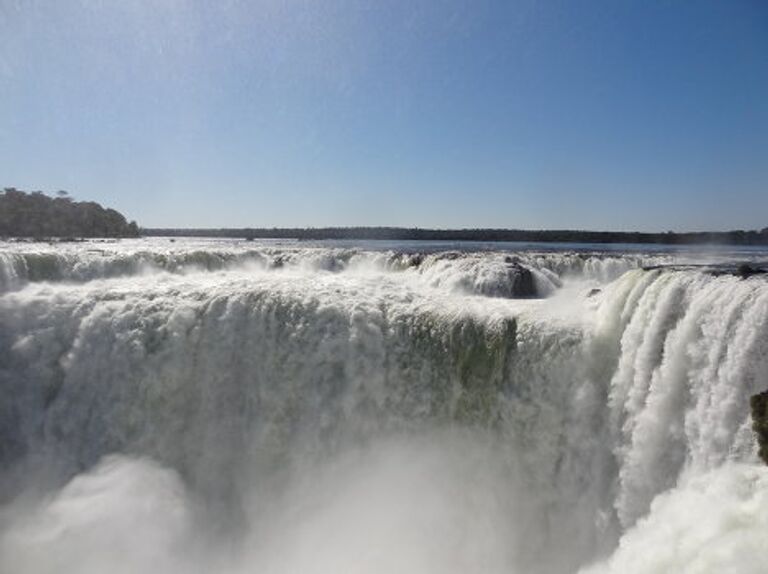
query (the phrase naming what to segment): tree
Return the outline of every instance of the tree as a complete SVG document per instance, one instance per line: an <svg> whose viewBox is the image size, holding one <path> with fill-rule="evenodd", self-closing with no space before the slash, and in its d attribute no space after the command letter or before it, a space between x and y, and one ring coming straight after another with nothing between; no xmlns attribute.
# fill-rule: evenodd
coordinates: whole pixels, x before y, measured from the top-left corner
<svg viewBox="0 0 768 574"><path fill-rule="evenodd" d="M139 235L138 225L133 221L130 225L123 215L113 209L106 209L94 202L74 202L67 191L58 191L55 198L50 197L39 191L28 193L12 188L5 188L0 195L0 236L33 237L39 238L50 237L135 237Z"/></svg>

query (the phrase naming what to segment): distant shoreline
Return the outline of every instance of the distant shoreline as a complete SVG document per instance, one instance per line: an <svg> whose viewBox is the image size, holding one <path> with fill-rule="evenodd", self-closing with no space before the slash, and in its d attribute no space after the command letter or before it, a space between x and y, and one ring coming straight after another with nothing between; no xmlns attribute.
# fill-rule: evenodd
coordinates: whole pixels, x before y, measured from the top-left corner
<svg viewBox="0 0 768 574"><path fill-rule="evenodd" d="M760 231L694 232L679 233L671 232L660 233L560 230L476 229L431 229L384 227L328 227L324 228L223 228L213 229L193 228L189 229L175 228L141 228L141 236L156 237L199 237L247 239L349 240L432 241L517 242L614 244L619 243L678 245L713 244L732 245L768 245L768 227Z"/></svg>

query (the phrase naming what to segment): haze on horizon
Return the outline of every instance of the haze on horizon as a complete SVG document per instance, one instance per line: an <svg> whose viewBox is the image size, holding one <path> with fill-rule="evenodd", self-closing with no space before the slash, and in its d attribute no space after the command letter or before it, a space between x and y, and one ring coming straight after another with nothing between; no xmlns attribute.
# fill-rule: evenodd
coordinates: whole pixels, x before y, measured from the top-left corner
<svg viewBox="0 0 768 574"><path fill-rule="evenodd" d="M274 227L363 225L599 229L640 231L758 229L768 226L768 3L757 1L648 2L482 1L241 1L130 0L123 2L73 1L53 3L0 0L0 185L51 192L61 189L115 208L147 227Z"/></svg>

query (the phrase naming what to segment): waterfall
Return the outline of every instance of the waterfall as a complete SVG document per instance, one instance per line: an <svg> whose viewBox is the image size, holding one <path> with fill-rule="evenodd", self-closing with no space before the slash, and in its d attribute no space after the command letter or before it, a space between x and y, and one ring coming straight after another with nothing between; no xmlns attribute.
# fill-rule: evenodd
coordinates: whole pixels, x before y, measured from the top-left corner
<svg viewBox="0 0 768 574"><path fill-rule="evenodd" d="M768 533L768 471L757 464L748 397L768 387L768 283L763 275L746 278L693 266L670 255L540 252L421 252L293 245L242 245L180 241L171 247L156 241L113 245L5 246L0 259L0 571L20 572L82 571L245 572L525 572L551 574L586 572L765 572L768 562L760 549Z"/></svg>

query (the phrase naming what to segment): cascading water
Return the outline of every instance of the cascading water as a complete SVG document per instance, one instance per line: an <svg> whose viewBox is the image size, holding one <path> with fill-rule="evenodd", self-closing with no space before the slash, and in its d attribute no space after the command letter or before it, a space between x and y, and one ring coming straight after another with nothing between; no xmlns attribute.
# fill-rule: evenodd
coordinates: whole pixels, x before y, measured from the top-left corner
<svg viewBox="0 0 768 574"><path fill-rule="evenodd" d="M742 278L715 268L681 267L697 261L692 255L556 252L427 252L304 245L148 241L44 247L37 244L4 244L0 256L0 572L72 572L447 573L768 572L768 470L757 464L748 397L768 387L768 281L762 276Z"/></svg>

